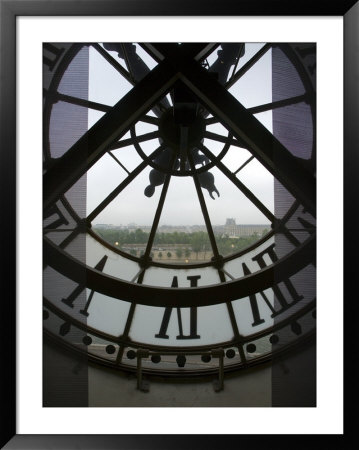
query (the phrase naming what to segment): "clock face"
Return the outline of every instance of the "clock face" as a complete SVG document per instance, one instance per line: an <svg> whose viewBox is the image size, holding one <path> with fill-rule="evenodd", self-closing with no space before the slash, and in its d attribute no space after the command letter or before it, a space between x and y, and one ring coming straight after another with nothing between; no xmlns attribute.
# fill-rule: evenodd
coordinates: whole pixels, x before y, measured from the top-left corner
<svg viewBox="0 0 359 450"><path fill-rule="evenodd" d="M93 361L119 369L135 370L140 348L143 353L142 367L146 372L190 376L218 371L218 354L223 354L225 371L236 370L260 363L311 340L315 334L315 44L240 43L232 44L134 44L130 43L70 44L49 43L44 45L44 327L46 335L79 352L85 352Z"/></svg>

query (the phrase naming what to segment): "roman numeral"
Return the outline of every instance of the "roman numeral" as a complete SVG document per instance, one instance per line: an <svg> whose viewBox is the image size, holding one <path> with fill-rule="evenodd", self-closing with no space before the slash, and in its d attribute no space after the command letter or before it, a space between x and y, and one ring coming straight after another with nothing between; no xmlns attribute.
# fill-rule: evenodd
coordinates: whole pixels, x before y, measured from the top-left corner
<svg viewBox="0 0 359 450"><path fill-rule="evenodd" d="M86 287L86 285L84 284L79 284L67 298L63 298L62 301L64 303L68 306L72 308L74 307L74 302ZM92 300L94 293L93 289L90 293L89 297L85 306L84 309L80 310L80 313L86 316L86 317L89 315L88 310L90 304ZM108 257L106 254L97 264L94 268L102 272L106 263Z"/></svg>
<svg viewBox="0 0 359 450"><path fill-rule="evenodd" d="M264 323L264 319L261 318L258 305L258 296L263 299L265 303L271 311L271 318L275 317L302 299L303 299L303 296L299 295L291 281L287 279L283 281L292 300L289 304L278 285L275 285L271 288L275 297L275 307L273 306L264 292L260 292L249 296L251 311L252 309L253 320L252 327L257 326ZM268 255L272 263L276 262L278 258L274 250L275 243L270 245L270 246L252 258L252 260L257 262L261 269L267 267L264 257ZM244 262L242 265L244 275L252 274Z"/></svg>
<svg viewBox="0 0 359 450"><path fill-rule="evenodd" d="M315 232L315 225L312 224L306 220L299 216L297 219L299 223L303 226L303 230L307 232L311 235Z"/></svg>
<svg viewBox="0 0 359 450"><path fill-rule="evenodd" d="M192 339L200 339L200 335L197 334L197 307L190 307L190 335L184 335L183 331L181 309L182 308L176 307L179 332L179 335L175 338L179 340ZM154 336L157 338L167 339L170 337L166 334L168 327L173 307L166 307L164 313L160 328L159 333ZM190 281L190 287L196 287L201 276L197 275L198 276L188 276L186 279ZM178 281L177 276L174 276L172 282L171 287L178 288Z"/></svg>
<svg viewBox="0 0 359 450"><path fill-rule="evenodd" d="M59 48L49 43L44 43L43 46L43 50L47 50L47 53L52 53L51 58L47 56L43 55L43 63L47 65L50 71L52 71L61 57L64 51L64 48Z"/></svg>
<svg viewBox="0 0 359 450"><path fill-rule="evenodd" d="M45 227L44 230L46 231L57 228L62 225L67 225L70 223L69 222L65 217L57 205L54 205L45 212L44 213L44 219L46 219L54 215L58 215L59 217Z"/></svg>

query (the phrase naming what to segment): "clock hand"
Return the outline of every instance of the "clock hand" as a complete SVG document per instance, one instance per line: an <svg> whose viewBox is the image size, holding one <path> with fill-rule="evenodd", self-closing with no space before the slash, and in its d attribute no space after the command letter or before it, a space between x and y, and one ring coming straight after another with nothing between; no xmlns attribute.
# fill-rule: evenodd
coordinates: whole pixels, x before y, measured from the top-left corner
<svg viewBox="0 0 359 450"><path fill-rule="evenodd" d="M154 194L156 186L159 186L163 184L166 176L166 171L170 169L172 158L173 153L170 148L166 148L152 161L156 164L162 167L165 171L161 172L156 169L152 169L150 172L149 177L150 184L145 188L144 192L145 196L150 197ZM174 169L176 170L179 167L177 162Z"/></svg>
<svg viewBox="0 0 359 450"><path fill-rule="evenodd" d="M220 195L217 189L214 184L214 177L212 173L208 172L203 172L205 173L199 173L198 175L198 179L202 188L207 189L211 198L214 199L213 193L215 192L219 198Z"/></svg>

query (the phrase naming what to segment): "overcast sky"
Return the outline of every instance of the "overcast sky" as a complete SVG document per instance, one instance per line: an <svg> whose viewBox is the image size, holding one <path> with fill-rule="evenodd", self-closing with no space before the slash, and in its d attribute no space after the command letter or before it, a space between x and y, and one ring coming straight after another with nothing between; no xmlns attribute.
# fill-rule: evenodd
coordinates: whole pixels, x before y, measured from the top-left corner
<svg viewBox="0 0 359 450"><path fill-rule="evenodd" d="M141 225L150 225L153 221L162 187L157 187L154 195L150 199L144 195L144 190L149 183L149 173L152 168L147 168L92 222L119 225L134 223ZM207 191L203 190L204 196L212 223L216 225L224 224L227 218L235 218L238 224L253 224L268 223L267 219L245 197L218 169L214 168L210 172L215 176L215 185L220 194L220 198L211 199ZM166 200L159 225L200 225L204 223L192 177L173 177L171 179ZM89 100L113 106L132 86L90 46ZM269 51L229 90L244 106L249 107L271 102L271 89L272 85L271 70L271 52ZM88 214L128 175L107 153L89 170L87 180L88 185L87 208ZM274 203L273 190L273 176L260 164L253 159L237 176L272 212ZM231 147L222 161L234 173L250 155L246 150L236 147ZM130 146L114 151L115 155L130 172L142 162L134 147ZM245 63L263 44L246 44L246 54L240 61L239 67ZM272 132L272 112L255 115ZM206 139L204 143L215 155L223 148L223 144ZM152 152L160 145L158 139L140 144L146 153ZM157 129L153 126L142 123L135 126L138 135ZM89 109L89 128L104 114ZM226 130L219 124L208 126L206 130L227 136ZM110 54L122 63L115 52ZM143 56L142 48L136 51ZM152 63L147 56L146 63Z"/></svg>

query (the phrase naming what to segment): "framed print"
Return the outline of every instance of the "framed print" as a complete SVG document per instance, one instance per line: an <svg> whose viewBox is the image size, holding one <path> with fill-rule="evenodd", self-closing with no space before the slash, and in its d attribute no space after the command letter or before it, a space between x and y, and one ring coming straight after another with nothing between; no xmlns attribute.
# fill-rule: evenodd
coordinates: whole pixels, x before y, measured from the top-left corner
<svg viewBox="0 0 359 450"><path fill-rule="evenodd" d="M279 446L295 440L300 445L327 437L333 448L345 445L352 431L350 418L343 421L343 356L351 351L350 340L343 345L343 192L348 237L344 249L347 256L356 250L352 193L357 158L352 149L357 134L357 37L358 5L353 0L328 8L303 2L295 7L277 3L268 10L268 2L175 4L169 12L164 2L87 2L86 8L79 2L21 2L1 1L1 164L3 187L4 267L3 354L5 382L2 397L7 413L1 444L8 448L167 448L230 445L271 440ZM356 314L351 302L344 310L350 328ZM344 272L344 281L350 290L353 277Z"/></svg>

